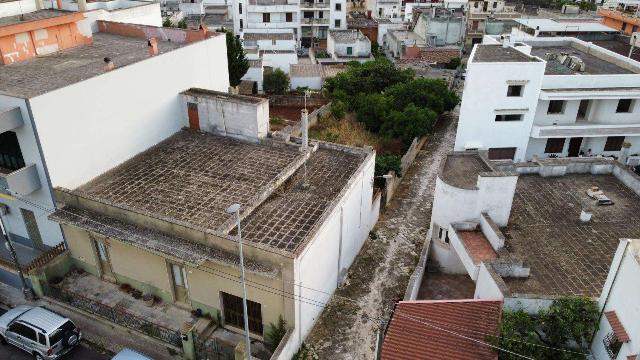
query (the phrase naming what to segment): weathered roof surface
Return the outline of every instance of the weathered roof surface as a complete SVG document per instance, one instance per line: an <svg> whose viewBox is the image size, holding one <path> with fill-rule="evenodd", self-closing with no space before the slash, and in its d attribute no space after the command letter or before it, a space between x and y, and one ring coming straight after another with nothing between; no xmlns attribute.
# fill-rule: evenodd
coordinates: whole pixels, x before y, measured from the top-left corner
<svg viewBox="0 0 640 360"><path fill-rule="evenodd" d="M631 340L615 311L606 311L605 315L617 339L622 342L627 342Z"/></svg>
<svg viewBox="0 0 640 360"><path fill-rule="evenodd" d="M489 261L497 258L497 254L483 233L480 231L474 230L476 231L458 231L458 234L468 252L471 256L474 263L479 264L484 261Z"/></svg>
<svg viewBox="0 0 640 360"><path fill-rule="evenodd" d="M204 229L215 231L230 218L224 211L232 202L247 206L254 203L256 195L268 190L291 165L302 156L295 147L261 145L242 142L229 138L187 130L183 130L153 147L77 189L79 193L102 201L173 221L181 222Z"/></svg>
<svg viewBox="0 0 640 360"><path fill-rule="evenodd" d="M270 40L274 41L281 40L294 40L294 36L292 32L281 32L257 33L245 32L243 36L243 40L251 41L264 40Z"/></svg>
<svg viewBox="0 0 640 360"><path fill-rule="evenodd" d="M357 41L364 41L369 39L360 31L355 29L350 29L348 30L335 30L329 31L329 35L333 38L335 42L342 43L354 43Z"/></svg>
<svg viewBox="0 0 640 360"><path fill-rule="evenodd" d="M214 99L219 99L225 101L229 101L250 104L259 104L263 103L268 102L268 99L259 97L242 95L232 94L212 90L197 88L191 88L187 90L182 92L182 94L194 96L198 97L202 97Z"/></svg>
<svg viewBox="0 0 640 360"><path fill-rule="evenodd" d="M491 169L477 153L453 153L447 155L444 165L439 176L444 182L452 186L465 189L472 189L476 187L479 173L491 171Z"/></svg>
<svg viewBox="0 0 640 360"><path fill-rule="evenodd" d="M66 15L74 13L72 12L53 9L42 9L20 15L16 15L10 16L0 17L0 27L4 26L8 26L16 24L30 21L34 21L56 17Z"/></svg>
<svg viewBox="0 0 640 360"><path fill-rule="evenodd" d="M633 74L634 72L624 68L608 60L595 56L594 54L585 52L569 45L570 46L533 46L531 50L531 54L539 57L545 60L547 54L559 54L564 53L579 57L585 64L585 70L582 72L571 69L565 65L554 59L548 59L546 60L545 75L566 75L581 74L588 75L611 74Z"/></svg>
<svg viewBox="0 0 640 360"><path fill-rule="evenodd" d="M45 56L41 56L9 65L0 66L0 94L26 98L30 98L100 75L104 73L104 57L110 57L117 68L132 64L149 58L146 39L127 37L104 33L94 33L92 44L64 50ZM159 53L164 53L186 45L175 42L158 41L158 47Z"/></svg>
<svg viewBox="0 0 640 360"><path fill-rule="evenodd" d="M381 356L382 360L494 360L498 358L497 354L488 346L480 344L488 342L487 337L493 335L498 335L502 308L502 301L496 300L431 300L427 301L402 301L397 304L383 343ZM454 332L462 336L456 336L450 333ZM465 339L463 336L477 341Z"/></svg>
<svg viewBox="0 0 640 360"><path fill-rule="evenodd" d="M488 44L481 44L476 47L475 54L472 61L481 63L486 62L539 62L540 60L532 56L527 55L511 47L506 48L499 44L498 45Z"/></svg>
<svg viewBox="0 0 640 360"><path fill-rule="evenodd" d="M54 221L82 228L104 236L120 240L133 246L139 247L162 254L167 257L187 262L199 267L207 261L223 265L239 267L239 256L225 251L181 238L173 237L159 231L138 226L88 210L66 206L62 209L57 210L49 217ZM248 271L267 276L276 276L277 270L267 265L245 259L245 265Z"/></svg>
<svg viewBox="0 0 640 360"><path fill-rule="evenodd" d="M508 226L502 230L506 238L505 249L506 254L525 260L530 268L529 278L503 278L511 293L564 296L577 295L597 297L601 292L620 238L640 238L640 197L624 185L613 175L572 174L559 177L543 177L536 175L521 175L518 180ZM585 191L593 186L597 186L616 204L608 206L592 206L592 221L586 223L580 222L579 217L583 206L594 203Z"/></svg>
<svg viewBox="0 0 640 360"><path fill-rule="evenodd" d="M378 21L375 20L370 18L347 18L347 22L348 28L377 28L378 26Z"/></svg>
<svg viewBox="0 0 640 360"><path fill-rule="evenodd" d="M290 77L320 77L324 76L323 64L290 64Z"/></svg>

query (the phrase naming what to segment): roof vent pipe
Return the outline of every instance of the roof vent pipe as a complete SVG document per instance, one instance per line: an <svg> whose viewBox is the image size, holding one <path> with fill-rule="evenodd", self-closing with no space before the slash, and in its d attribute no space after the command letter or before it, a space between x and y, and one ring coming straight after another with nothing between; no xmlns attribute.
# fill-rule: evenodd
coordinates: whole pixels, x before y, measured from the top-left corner
<svg viewBox="0 0 640 360"><path fill-rule="evenodd" d="M109 57L105 57L103 60L105 64L104 67L104 71L109 71L113 70L115 66L114 65L113 61Z"/></svg>
<svg viewBox="0 0 640 360"><path fill-rule="evenodd" d="M308 126L309 128L308 119L308 111L306 108L301 110L301 123L302 141L302 145L301 150L303 151L307 151L308 147Z"/></svg>

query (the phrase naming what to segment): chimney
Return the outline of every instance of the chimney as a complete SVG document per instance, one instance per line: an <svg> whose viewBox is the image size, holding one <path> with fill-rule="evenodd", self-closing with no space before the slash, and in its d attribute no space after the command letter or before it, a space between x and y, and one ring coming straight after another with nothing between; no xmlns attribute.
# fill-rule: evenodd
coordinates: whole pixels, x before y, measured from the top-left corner
<svg viewBox="0 0 640 360"><path fill-rule="evenodd" d="M306 109L302 109L301 114L301 122L302 144L302 148L301 146L302 151L306 151L308 148L308 126L309 128L308 119L308 110Z"/></svg>
<svg viewBox="0 0 640 360"><path fill-rule="evenodd" d="M148 41L148 48L149 56L154 56L158 54L158 49L157 42L156 38L150 38Z"/></svg>
<svg viewBox="0 0 640 360"><path fill-rule="evenodd" d="M114 64L112 60L108 57L105 57L103 60L105 64L104 66L104 70L107 71L113 70L114 68Z"/></svg>
<svg viewBox="0 0 640 360"><path fill-rule="evenodd" d="M622 165L626 165L627 160L628 158L631 145L629 142L624 142L622 145L618 159L618 160Z"/></svg>

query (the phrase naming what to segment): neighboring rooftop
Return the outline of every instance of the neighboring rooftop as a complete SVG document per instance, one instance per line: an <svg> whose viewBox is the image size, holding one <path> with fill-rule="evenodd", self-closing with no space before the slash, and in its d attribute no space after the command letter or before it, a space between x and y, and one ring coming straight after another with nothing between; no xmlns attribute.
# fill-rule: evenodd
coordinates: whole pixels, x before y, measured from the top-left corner
<svg viewBox="0 0 640 360"><path fill-rule="evenodd" d="M141 38L127 37L104 33L94 33L92 44L65 50L45 56L41 56L8 65L0 66L0 94L26 98L30 98L79 82L104 73L104 57L110 57L114 63L116 68L132 64L149 58L147 46L147 40ZM159 53L164 53L186 45L175 42L158 41L158 47Z"/></svg>
<svg viewBox="0 0 640 360"><path fill-rule="evenodd" d="M198 97L204 97L212 99L219 99L223 101L227 101L243 103L252 104L258 104L268 102L268 99L259 97L241 95L231 94L224 92L210 90L198 88L191 88L187 90L182 92L182 94L195 96Z"/></svg>
<svg viewBox="0 0 640 360"><path fill-rule="evenodd" d="M500 44L483 44L476 46L472 62L500 62L498 63L507 62L539 62L540 60L534 57L526 55L520 51L515 49L512 47L504 47Z"/></svg>
<svg viewBox="0 0 640 360"><path fill-rule="evenodd" d="M342 43L354 43L357 41L364 41L369 39L360 31L355 29L350 29L348 30L333 30L329 32L329 36L333 38L335 42Z"/></svg>
<svg viewBox="0 0 640 360"><path fill-rule="evenodd" d="M347 22L348 28L376 28L378 27L378 23L379 22L374 19L369 18L365 17L359 18L355 18L349 17L348 19L347 17Z"/></svg>
<svg viewBox="0 0 640 360"><path fill-rule="evenodd" d="M531 55L537 56L546 61L545 75L572 75L578 73L588 75L615 74L633 74L634 72L620 66L609 60L596 56L597 53L591 52L588 53L579 49L571 44L567 42L568 43L560 46L533 46L531 50ZM547 59L547 54L554 54L560 54L564 53L578 57L585 63L585 70L581 72L570 68L562 64L557 59Z"/></svg>
<svg viewBox="0 0 640 360"><path fill-rule="evenodd" d="M323 65L321 64L291 64L290 67L290 75L293 77L320 77L324 76Z"/></svg>
<svg viewBox="0 0 640 360"><path fill-rule="evenodd" d="M503 231L507 240L499 255L512 255L525 261L530 268L529 278L504 278L505 282L512 293L526 294L599 296L608 273L610 265L621 238L636 238L640 236L640 197L620 182L612 175L583 175L574 174L558 177L543 177L536 175L519 176L508 226ZM578 219L584 205L594 202L585 192L592 186L598 186L615 205L592 207L593 218L585 224Z"/></svg>
<svg viewBox="0 0 640 360"><path fill-rule="evenodd" d="M35 21L61 16L72 14L73 12L51 9L42 9L20 15L16 15L10 16L0 17L0 27L4 26L8 26L31 21Z"/></svg>
<svg viewBox="0 0 640 360"><path fill-rule="evenodd" d="M493 335L498 336L502 309L502 300L429 300L425 301L402 301L397 303L382 346L381 360L466 360L470 359L479 360L496 360L498 356L489 345L482 345L487 342L487 337ZM453 331L459 336L451 336Z"/></svg>
<svg viewBox="0 0 640 360"><path fill-rule="evenodd" d="M282 40L294 40L294 35L290 32L266 33L251 33L245 32L243 36L243 40L248 41L269 40L273 41Z"/></svg>
<svg viewBox="0 0 640 360"><path fill-rule="evenodd" d="M571 33L579 32L580 33L616 33L620 31L606 26L595 20L593 21L558 21L550 19L534 18L521 18L519 19L514 19L514 21L528 28L535 29L537 28L540 32Z"/></svg>
<svg viewBox="0 0 640 360"><path fill-rule="evenodd" d="M441 171L442 179L447 184L460 188L472 189L476 187L479 173L493 171L477 153L451 153L453 154L448 154Z"/></svg>

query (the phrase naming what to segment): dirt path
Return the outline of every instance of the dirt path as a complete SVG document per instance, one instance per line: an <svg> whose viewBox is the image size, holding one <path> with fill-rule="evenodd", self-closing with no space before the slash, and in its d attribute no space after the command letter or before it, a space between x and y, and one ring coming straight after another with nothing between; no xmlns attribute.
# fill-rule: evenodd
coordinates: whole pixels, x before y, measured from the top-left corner
<svg viewBox="0 0 640 360"><path fill-rule="evenodd" d="M307 344L314 348L320 359L373 359L374 355L376 332L380 323L379 319L387 319L395 302L402 299L411 273L416 265L428 228L435 180L440 164L446 154L452 150L455 137L457 114L452 114L449 121L442 122L431 140L426 144L405 176L392 202L376 226L377 239L369 238L351 267L348 279L344 286L338 289L307 339ZM343 298L357 300L350 301Z"/></svg>

